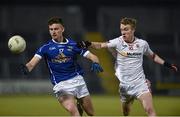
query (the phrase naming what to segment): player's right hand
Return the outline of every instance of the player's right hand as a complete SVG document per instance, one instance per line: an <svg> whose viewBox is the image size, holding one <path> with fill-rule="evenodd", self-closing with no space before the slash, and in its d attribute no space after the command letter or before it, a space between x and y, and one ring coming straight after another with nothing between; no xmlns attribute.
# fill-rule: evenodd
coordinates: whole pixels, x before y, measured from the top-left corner
<svg viewBox="0 0 180 117"><path fill-rule="evenodd" d="M20 63L19 68L21 73L25 75L27 75L29 72L28 68L25 66L27 65L21 64Z"/></svg>
<svg viewBox="0 0 180 117"><path fill-rule="evenodd" d="M91 46L92 43L88 41L79 41L81 42L77 42L77 46L80 48L89 48L87 47Z"/></svg>

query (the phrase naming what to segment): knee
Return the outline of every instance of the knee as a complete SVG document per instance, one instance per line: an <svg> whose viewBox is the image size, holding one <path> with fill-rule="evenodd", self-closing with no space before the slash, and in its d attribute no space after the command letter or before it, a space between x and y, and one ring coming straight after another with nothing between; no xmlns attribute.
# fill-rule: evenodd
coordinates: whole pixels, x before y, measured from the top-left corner
<svg viewBox="0 0 180 117"><path fill-rule="evenodd" d="M93 108L84 108L85 111L88 116L94 116L95 115L94 110Z"/></svg>
<svg viewBox="0 0 180 117"><path fill-rule="evenodd" d="M88 116L94 116L95 114L94 109L92 104L88 103L84 104L86 103L82 103L83 110L85 111Z"/></svg>
<svg viewBox="0 0 180 117"><path fill-rule="evenodd" d="M95 116L94 111L88 111L87 114L89 116L94 116L94 114Z"/></svg>
<svg viewBox="0 0 180 117"><path fill-rule="evenodd" d="M75 106L71 105L67 105L69 106L66 106L66 110L70 113L72 114L70 115L73 115L78 112L78 111Z"/></svg>

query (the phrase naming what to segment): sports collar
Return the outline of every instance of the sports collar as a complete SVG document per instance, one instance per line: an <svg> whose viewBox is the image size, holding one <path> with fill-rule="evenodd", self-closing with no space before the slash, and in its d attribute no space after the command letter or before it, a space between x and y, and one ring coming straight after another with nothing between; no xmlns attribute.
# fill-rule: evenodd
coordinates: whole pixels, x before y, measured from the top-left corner
<svg viewBox="0 0 180 117"><path fill-rule="evenodd" d="M70 41L66 38L65 39L64 37L63 42L57 42L53 39L51 40L55 43L60 44L66 44Z"/></svg>

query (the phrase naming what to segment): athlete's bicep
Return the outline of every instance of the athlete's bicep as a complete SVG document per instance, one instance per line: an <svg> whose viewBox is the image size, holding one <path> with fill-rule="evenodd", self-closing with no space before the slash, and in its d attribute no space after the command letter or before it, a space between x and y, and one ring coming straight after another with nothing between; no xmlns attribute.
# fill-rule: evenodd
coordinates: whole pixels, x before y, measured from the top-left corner
<svg viewBox="0 0 180 117"><path fill-rule="evenodd" d="M107 41L105 46L107 46L109 48L114 48L118 46L116 45L121 43L120 42L118 38L114 38L116 39L109 40L108 43Z"/></svg>
<svg viewBox="0 0 180 117"><path fill-rule="evenodd" d="M146 42L148 41L144 41L145 45L144 43L144 55L145 55L151 58L154 58L154 53L150 48L148 43Z"/></svg>
<svg viewBox="0 0 180 117"><path fill-rule="evenodd" d="M148 58L152 59L153 61L155 57L155 53L150 53L146 55L148 56Z"/></svg>

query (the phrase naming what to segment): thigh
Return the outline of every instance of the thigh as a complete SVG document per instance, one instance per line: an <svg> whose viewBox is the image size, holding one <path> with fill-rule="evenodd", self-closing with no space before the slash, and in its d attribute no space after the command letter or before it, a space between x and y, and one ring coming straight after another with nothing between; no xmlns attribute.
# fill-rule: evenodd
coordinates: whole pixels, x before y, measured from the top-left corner
<svg viewBox="0 0 180 117"><path fill-rule="evenodd" d="M86 96L80 99L84 110L85 110L87 114L90 113L88 114L94 113L94 111L92 101L90 95Z"/></svg>
<svg viewBox="0 0 180 117"><path fill-rule="evenodd" d="M144 93L138 97L138 101L139 99L144 108L153 108L152 94L149 92L145 92L147 93Z"/></svg>
<svg viewBox="0 0 180 117"><path fill-rule="evenodd" d="M58 100L63 107L67 110L69 110L71 108L76 108L76 106L75 99L73 95L62 95L64 96L60 96L58 99Z"/></svg>
<svg viewBox="0 0 180 117"><path fill-rule="evenodd" d="M123 87L122 84L119 88L120 98L121 98L121 102L125 104L133 103L133 102L135 98L135 96L131 93L132 91L131 87L124 85Z"/></svg>

